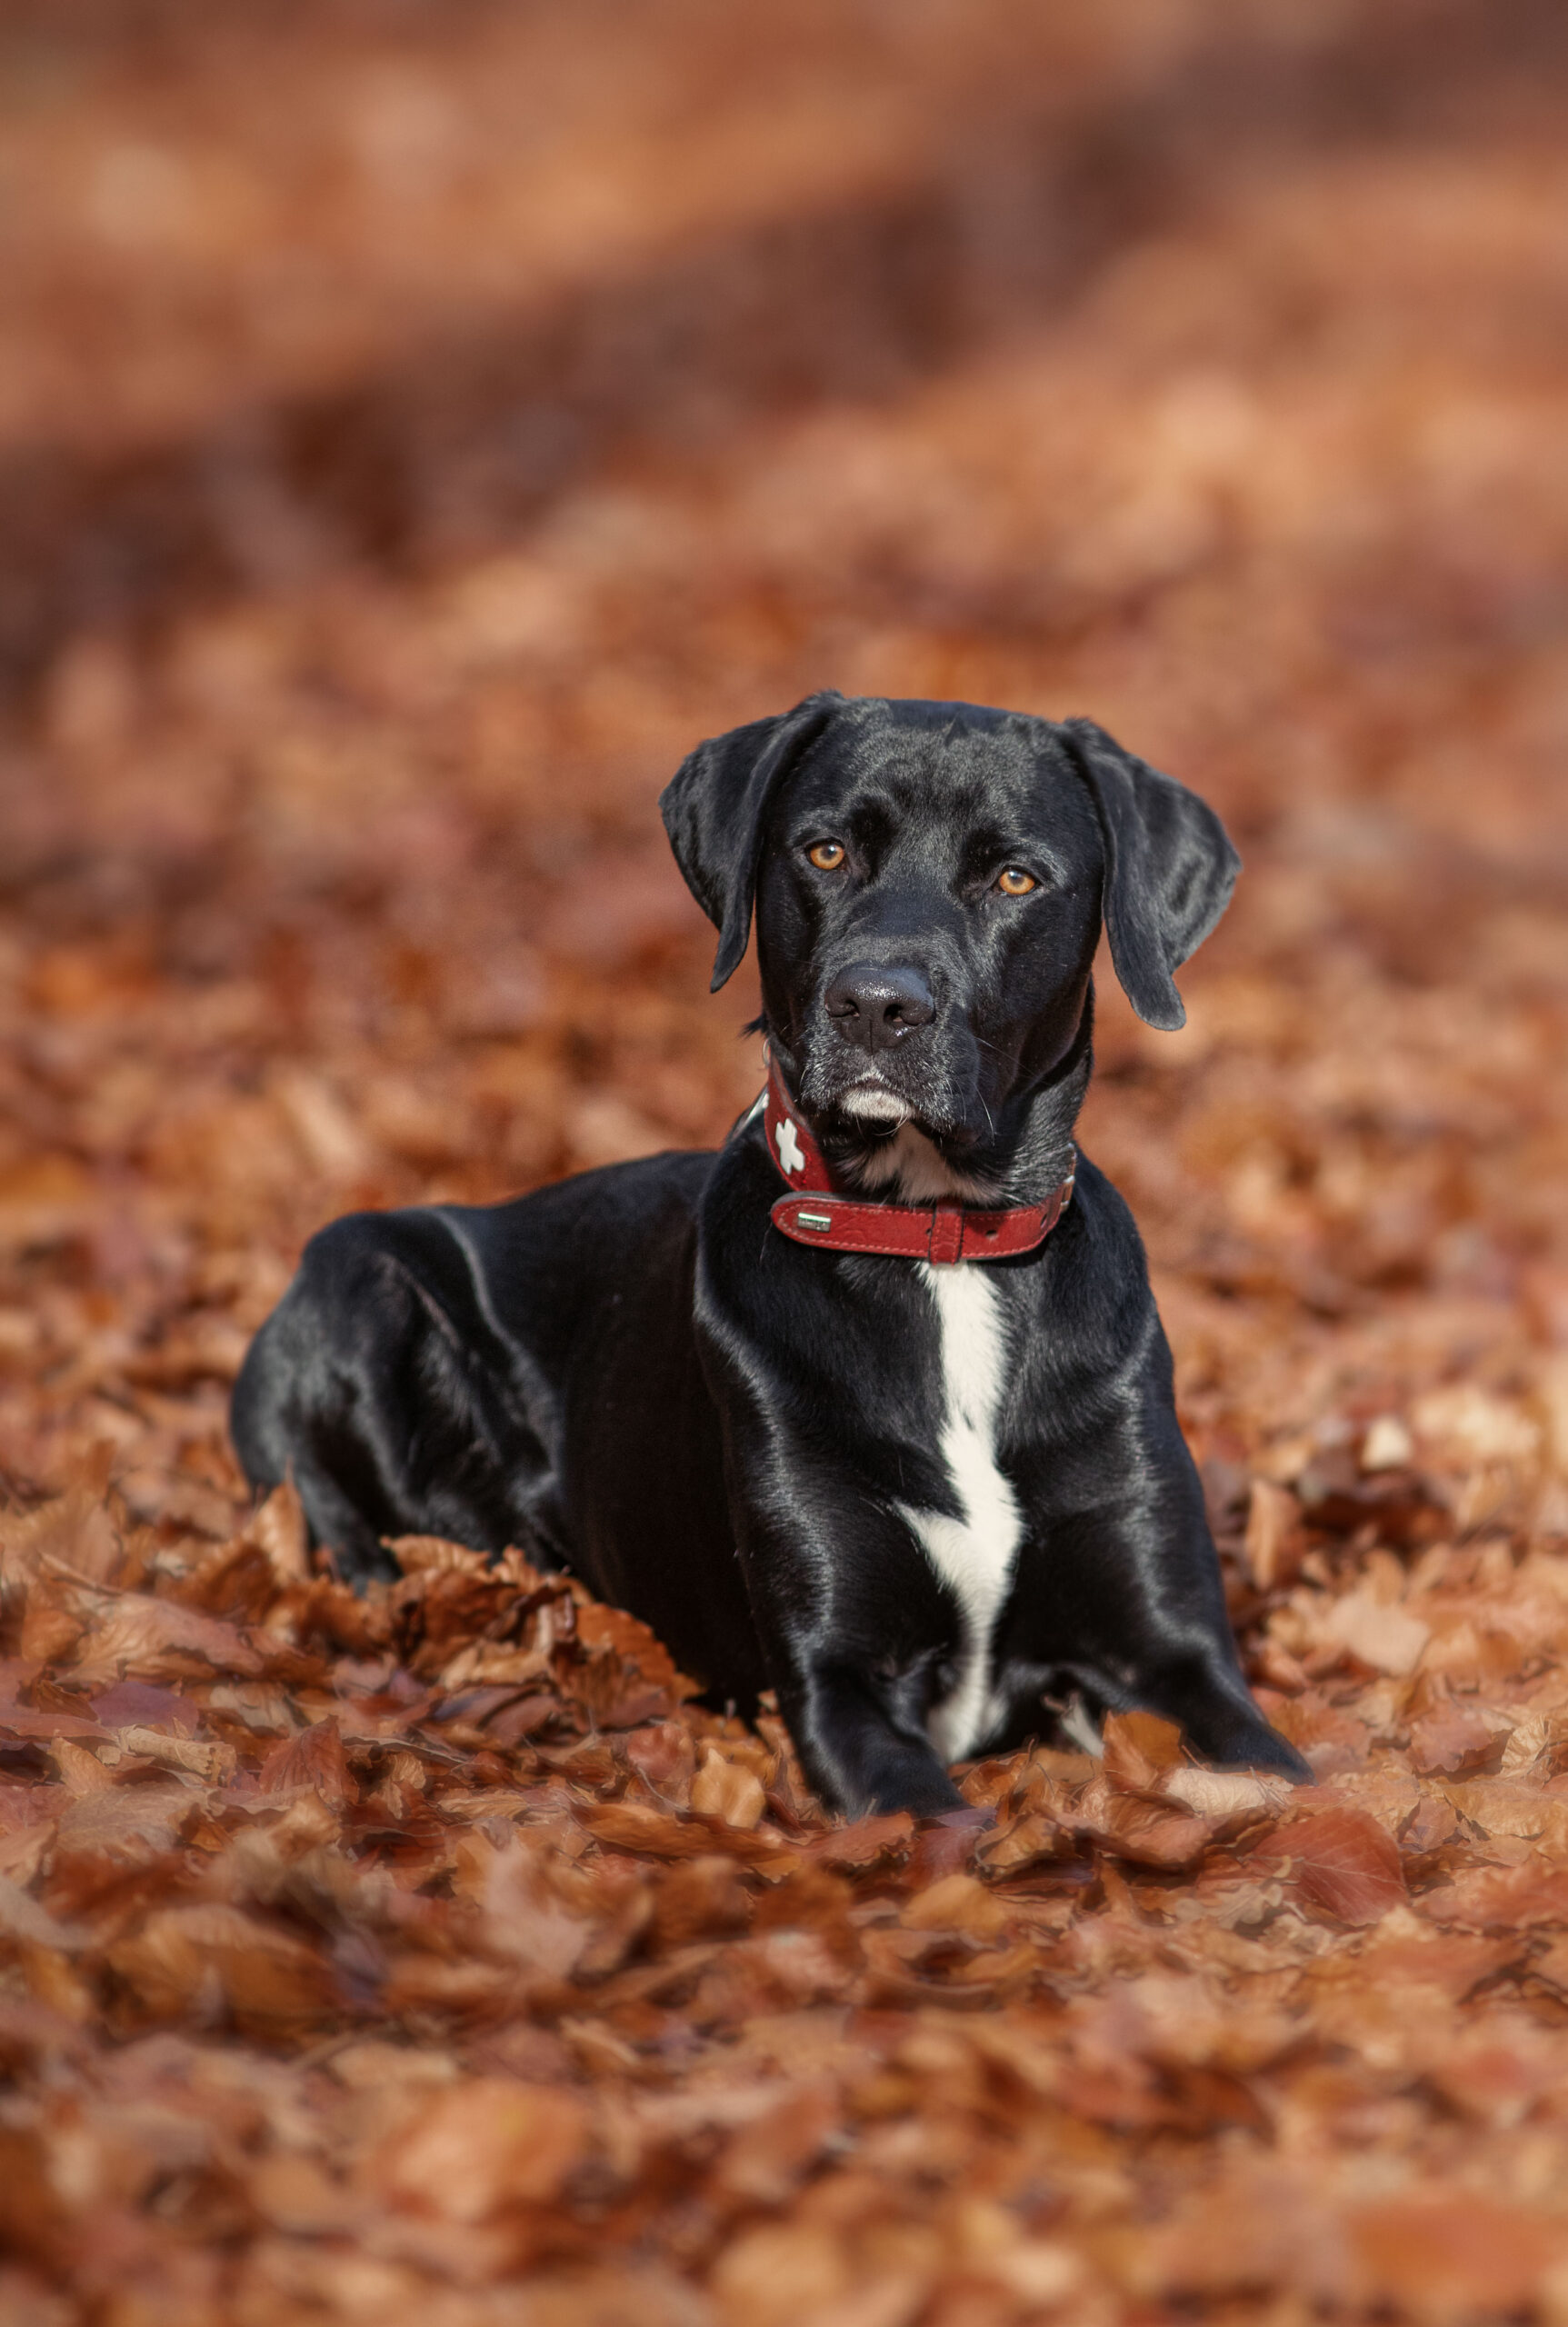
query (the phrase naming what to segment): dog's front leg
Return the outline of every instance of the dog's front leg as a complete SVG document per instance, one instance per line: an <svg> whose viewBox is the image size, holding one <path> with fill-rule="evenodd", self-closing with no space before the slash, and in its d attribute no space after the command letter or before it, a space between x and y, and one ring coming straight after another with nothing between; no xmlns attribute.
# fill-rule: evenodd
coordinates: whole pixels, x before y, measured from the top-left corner
<svg viewBox="0 0 1568 2327"><path fill-rule="evenodd" d="M810 1784L827 1808L852 1816L898 1810L939 1814L963 1803L927 1732L931 1708L940 1696L944 1660L952 1653L954 1613L903 1523L858 1489L852 1477L800 1445L780 1450L778 1427L737 1432L732 1413L728 1470L732 1521L764 1664Z"/></svg>
<svg viewBox="0 0 1568 2327"><path fill-rule="evenodd" d="M826 1807L851 1816L902 1810L919 1815L935 1815L962 1806L963 1798L937 1756L912 1704L899 1700L914 1693L846 1664L807 1657L778 1689L781 1708L811 1784Z"/></svg>
<svg viewBox="0 0 1568 2327"><path fill-rule="evenodd" d="M723 1434L724 1499L754 1631L736 1669L763 1665L814 1792L829 1810L854 1817L879 1811L941 1815L963 1804L932 1733L933 1716L951 1695L966 1649L962 1611L917 1538L904 1509L912 1495L939 1501L948 1483L930 1447L939 1431L930 1378L932 1323L924 1291L907 1274L875 1279L830 1269L744 1212L744 1236L722 1204L724 1162L707 1198L696 1303L699 1354ZM760 1155L760 1193L772 1197L777 1179ZM732 1168L742 1187L751 1164L739 1154Z"/></svg>

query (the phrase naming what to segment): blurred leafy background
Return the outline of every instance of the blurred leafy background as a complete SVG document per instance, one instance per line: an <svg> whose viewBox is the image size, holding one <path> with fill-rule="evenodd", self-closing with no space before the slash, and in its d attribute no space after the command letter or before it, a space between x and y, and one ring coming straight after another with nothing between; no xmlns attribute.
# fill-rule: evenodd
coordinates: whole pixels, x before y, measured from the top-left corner
<svg viewBox="0 0 1568 2327"><path fill-rule="evenodd" d="M1193 1297L1190 1360L1247 1299L1346 1323L1426 1313L1424 1365L1560 1327L1565 593L1563 22L1552 6L1440 0L1112 0L1090 13L1000 0L774 6L373 0L205 11L173 0L11 0L0 33L0 659L5 671L1 1240L10 1269L5 1460L44 1477L85 1431L138 1443L126 1366L208 1401L312 1224L350 1203L502 1193L566 1168L718 1134L757 1080L741 989L705 999L705 934L664 853L654 796L694 740L825 684L1090 713L1220 804L1250 864L1233 918L1189 974L1193 1024L1178 1041L1143 1036L1103 990L1102 1081L1088 1129ZM1292 1363L1293 1427L1325 1395Z"/></svg>

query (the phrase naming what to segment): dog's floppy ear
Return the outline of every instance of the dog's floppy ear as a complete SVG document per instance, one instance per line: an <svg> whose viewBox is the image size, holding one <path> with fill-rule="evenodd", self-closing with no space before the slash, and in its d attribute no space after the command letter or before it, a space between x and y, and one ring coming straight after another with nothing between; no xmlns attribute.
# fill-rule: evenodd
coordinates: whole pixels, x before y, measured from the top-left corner
<svg viewBox="0 0 1568 2327"><path fill-rule="evenodd" d="M1185 1010L1172 976L1214 927L1228 904L1242 863L1216 814L1194 794L1132 754L1090 719L1066 720L1056 731L1068 746L1094 798L1102 831L1104 854L1104 911L1112 957L1119 980L1140 1019L1158 1029L1174 1032L1185 1023Z"/></svg>
<svg viewBox="0 0 1568 2327"><path fill-rule="evenodd" d="M716 992L739 966L747 946L764 820L777 784L844 700L836 690L826 690L808 697L786 714L744 725L697 745L661 795L660 807L674 854L693 894L721 933L710 989Z"/></svg>

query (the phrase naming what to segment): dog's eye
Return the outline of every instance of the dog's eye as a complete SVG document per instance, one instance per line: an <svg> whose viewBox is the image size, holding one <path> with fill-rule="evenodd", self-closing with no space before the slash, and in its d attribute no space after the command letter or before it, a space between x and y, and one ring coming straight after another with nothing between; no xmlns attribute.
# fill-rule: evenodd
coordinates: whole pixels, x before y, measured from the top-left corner
<svg viewBox="0 0 1568 2327"><path fill-rule="evenodd" d="M1019 866L1008 866L999 874L995 885L1005 895L1018 897L1027 894L1038 886L1036 877Z"/></svg>
<svg viewBox="0 0 1568 2327"><path fill-rule="evenodd" d="M811 846L807 852L808 859L818 870L830 871L838 869L844 863L845 852L843 846L834 841L824 841Z"/></svg>

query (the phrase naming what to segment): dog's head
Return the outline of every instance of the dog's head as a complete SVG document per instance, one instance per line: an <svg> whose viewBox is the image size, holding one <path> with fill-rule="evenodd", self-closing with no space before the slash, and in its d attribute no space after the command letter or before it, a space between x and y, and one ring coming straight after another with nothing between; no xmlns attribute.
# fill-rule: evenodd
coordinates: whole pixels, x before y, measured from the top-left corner
<svg viewBox="0 0 1568 2327"><path fill-rule="evenodd" d="M688 885L721 933L712 984L721 986L744 956L754 902L765 1020L808 1114L844 1135L858 1128L873 1142L912 1122L953 1157L989 1147L1009 1110L1045 1082L1078 1044L1102 917L1118 977L1141 1018L1169 1030L1185 1020L1172 974L1215 924L1228 900L1240 863L1216 815L1193 794L1130 754L1088 720L1060 723L963 704L854 699L831 692L700 745L684 763L660 802L674 850Z"/></svg>

